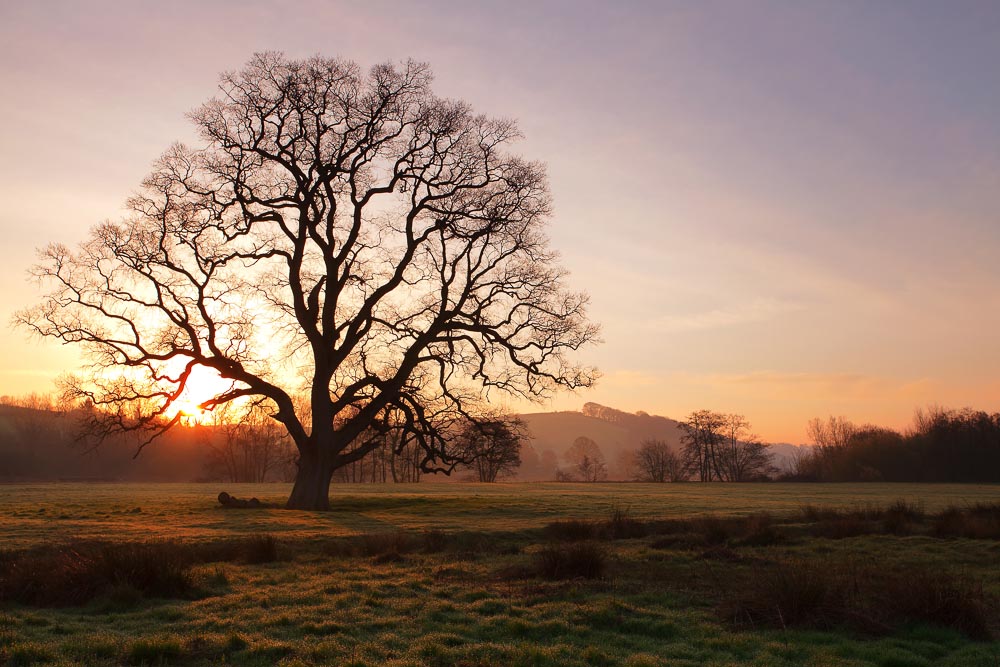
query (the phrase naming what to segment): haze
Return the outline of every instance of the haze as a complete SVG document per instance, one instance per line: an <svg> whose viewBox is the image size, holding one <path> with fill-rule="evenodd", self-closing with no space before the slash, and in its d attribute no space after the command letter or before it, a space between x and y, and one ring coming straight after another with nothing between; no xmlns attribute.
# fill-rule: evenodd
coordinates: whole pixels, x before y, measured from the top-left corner
<svg viewBox="0 0 1000 667"><path fill-rule="evenodd" d="M586 401L680 418L697 408L743 412L766 440L803 441L807 418L834 413L895 427L907 423L915 407L932 403L1000 410L1000 215L1000 7L995 3L657 3L506 3L497 7L452 3L241 3L5 3L0 9L0 76L6 96L0 132L0 229L0 310L8 316L41 294L25 277L36 248L51 242L76 243L93 223L116 216L155 158L175 140L194 140L184 114L213 95L218 73L239 67L255 50L282 50L292 57L339 55L368 64L411 57L431 63L438 93L467 100L482 113L518 118L526 137L519 150L548 162L557 211L549 230L576 287L592 295L591 316L603 326L604 344L586 354L605 374L595 389L535 409L576 409ZM77 364L76 352L8 328L0 332L0 394L53 391L52 378Z"/></svg>

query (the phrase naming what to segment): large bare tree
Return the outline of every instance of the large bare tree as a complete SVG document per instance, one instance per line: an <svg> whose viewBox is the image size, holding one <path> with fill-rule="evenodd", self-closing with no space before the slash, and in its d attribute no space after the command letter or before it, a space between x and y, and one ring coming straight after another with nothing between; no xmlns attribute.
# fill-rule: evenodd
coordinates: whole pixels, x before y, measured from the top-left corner
<svg viewBox="0 0 1000 667"><path fill-rule="evenodd" d="M17 317L39 334L86 346L92 362L88 373L67 383L69 393L93 402L98 434L146 428L148 441L179 421L170 412L198 367L209 368L231 384L201 405L206 408L249 397L264 399L299 449L298 471L288 507L326 510L333 471L363 457L392 431L400 447L420 445L423 470L449 469L457 463L446 447L453 420L474 418L475 402L494 390L533 400L558 389L590 386L596 373L574 362L573 353L596 338L597 328L585 318L586 296L569 291L542 229L551 207L544 166L506 151L520 135L514 122L477 115L464 103L435 97L426 64L379 65L364 73L354 62L316 57L298 62L270 52L255 56L243 70L222 76L219 96L190 114L204 144L196 148L176 144L163 155L129 204L129 218L99 225L78 249L49 245L36 273L54 287L40 303Z"/></svg>

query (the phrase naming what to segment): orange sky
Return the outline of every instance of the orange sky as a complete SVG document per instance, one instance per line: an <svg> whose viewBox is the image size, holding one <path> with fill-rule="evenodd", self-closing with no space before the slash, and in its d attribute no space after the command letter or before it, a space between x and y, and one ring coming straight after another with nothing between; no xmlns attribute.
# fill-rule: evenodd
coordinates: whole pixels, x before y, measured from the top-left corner
<svg viewBox="0 0 1000 667"><path fill-rule="evenodd" d="M596 389L536 408L578 409L586 400L679 418L698 407L743 412L765 439L801 442L809 417L830 414L903 427L916 407L932 403L1000 410L1000 106L1000 9L993 3L968 3L959 11L937 3L642 3L528 2L497 5L346 3L203 3L4 3L0 8L0 80L8 93L0 135L1 312L8 316L39 293L25 278L35 248L51 241L76 242L94 222L115 217L154 159L174 141L192 138L183 114L211 96L218 72L240 66L254 50L279 49L296 58L322 52L368 63L412 57L432 63L438 93L466 99L484 113L518 118L526 135L522 152L548 162L557 211L549 232L576 286L592 294L592 317L603 325L605 343L587 355L605 374ZM7 328L0 332L0 395L51 390L52 377L78 363L72 351Z"/></svg>

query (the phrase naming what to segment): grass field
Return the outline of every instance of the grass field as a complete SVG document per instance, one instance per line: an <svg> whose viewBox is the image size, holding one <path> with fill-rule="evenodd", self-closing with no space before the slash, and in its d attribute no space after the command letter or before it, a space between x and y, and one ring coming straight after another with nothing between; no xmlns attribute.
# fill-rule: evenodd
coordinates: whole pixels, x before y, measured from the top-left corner
<svg viewBox="0 0 1000 667"><path fill-rule="evenodd" d="M968 611L947 585L980 602L987 635L999 636L996 600L1000 595L1000 536L994 515L959 525L942 510L1000 503L1000 487L963 485L854 485L428 484L404 486L336 486L330 514L261 510L224 510L214 501L220 485L0 485L0 542L15 570L47 545L92 542L179 542L181 547L249 537L267 542L265 557L201 555L191 562L182 594L147 595L124 580L72 606L7 600L0 607L0 664L369 665L876 665L883 667L946 665L1000 665L1000 644L948 619ZM818 617L772 619L766 582L822 581L828 572L846 572L853 591L874 591L844 616L820 606ZM906 596L940 574L951 577L915 604L930 611L908 611L890 619L872 611L869 601ZM224 485L231 494L280 503L288 487ZM901 499L908 503L896 514L873 511Z"/></svg>

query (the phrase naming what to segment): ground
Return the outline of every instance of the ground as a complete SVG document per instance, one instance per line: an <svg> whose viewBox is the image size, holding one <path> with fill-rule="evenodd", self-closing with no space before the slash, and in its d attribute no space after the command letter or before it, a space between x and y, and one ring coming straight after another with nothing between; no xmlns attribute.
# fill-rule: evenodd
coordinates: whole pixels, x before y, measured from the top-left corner
<svg viewBox="0 0 1000 667"><path fill-rule="evenodd" d="M33 605L10 600L0 605L0 664L42 664L435 665L876 665L882 667L1000 664L1000 642L971 637L945 622L906 622L889 630L852 627L780 627L731 622L725 609L739 597L732 591L791 562L877 564L887 572L946 572L982 591L990 635L997 637L995 600L1000 594L1000 541L992 533L972 538L934 533L934 519L916 518L900 527L871 508L903 500L918 513L1000 503L1000 487L968 485L676 484L608 484L447 484L334 486L331 513L221 509L214 499L219 490L278 504L289 490L282 485L62 484L0 486L0 546L14 552L47 544L155 541L207 544L226 539L273 536L276 551L267 558L204 558L192 567L193 589L175 600L116 589L74 606ZM546 572L544 563L572 552L576 545L591 545L602 565L599 572ZM842 508L845 517L811 523L809 507ZM847 520L851 513L865 518L862 529Z"/></svg>

